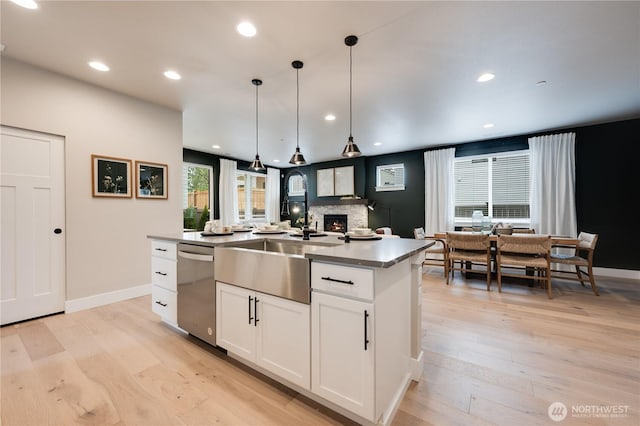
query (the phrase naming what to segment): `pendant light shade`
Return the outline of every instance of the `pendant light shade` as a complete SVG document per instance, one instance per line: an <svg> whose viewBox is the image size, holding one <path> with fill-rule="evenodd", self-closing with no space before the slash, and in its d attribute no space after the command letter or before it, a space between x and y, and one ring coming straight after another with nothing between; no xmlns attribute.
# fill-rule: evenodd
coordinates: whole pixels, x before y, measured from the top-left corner
<svg viewBox="0 0 640 426"><path fill-rule="evenodd" d="M358 40L357 36L353 35L345 37L345 45L349 46L350 58L349 83L349 124L350 122L349 137L347 143L342 153L342 157L357 157L361 155L361 153L358 147L354 142L352 134L352 47L357 44Z"/></svg>
<svg viewBox="0 0 640 426"><path fill-rule="evenodd" d="M256 155L254 160L249 167L256 171L260 170L264 170L265 168L260 159L258 151L258 86L262 85L262 80L258 79L253 79L252 82L256 87Z"/></svg>
<svg viewBox="0 0 640 426"><path fill-rule="evenodd" d="M296 69L297 93L297 98L296 102L297 106L296 121L297 125L296 132L296 148L295 152L288 163L296 165L302 165L306 164L304 157L300 151L299 144L299 71L303 66L303 62L297 60L292 62L292 68Z"/></svg>

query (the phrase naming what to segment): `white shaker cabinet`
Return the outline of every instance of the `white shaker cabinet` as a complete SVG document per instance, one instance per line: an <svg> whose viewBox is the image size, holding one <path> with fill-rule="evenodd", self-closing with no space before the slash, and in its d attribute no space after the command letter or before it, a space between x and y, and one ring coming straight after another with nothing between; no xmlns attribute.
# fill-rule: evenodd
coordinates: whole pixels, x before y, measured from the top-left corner
<svg viewBox="0 0 640 426"><path fill-rule="evenodd" d="M374 316L373 304L322 293L314 293L312 297L312 392L346 409L366 418L372 418L374 407L374 353L375 343L373 326Z"/></svg>
<svg viewBox="0 0 640 426"><path fill-rule="evenodd" d="M388 268L369 268L328 263L312 262L311 275L312 293L311 297L312 327L312 392L317 395L373 423L387 424L409 382L410 332L410 265L407 260Z"/></svg>
<svg viewBox="0 0 640 426"><path fill-rule="evenodd" d="M307 390L310 388L310 313L308 305L223 283L216 282L216 325L217 345L239 357L247 360Z"/></svg>
<svg viewBox="0 0 640 426"><path fill-rule="evenodd" d="M152 255L151 259L152 285L152 311L161 316L164 321L173 325L177 325L177 244L165 241L152 240Z"/></svg>

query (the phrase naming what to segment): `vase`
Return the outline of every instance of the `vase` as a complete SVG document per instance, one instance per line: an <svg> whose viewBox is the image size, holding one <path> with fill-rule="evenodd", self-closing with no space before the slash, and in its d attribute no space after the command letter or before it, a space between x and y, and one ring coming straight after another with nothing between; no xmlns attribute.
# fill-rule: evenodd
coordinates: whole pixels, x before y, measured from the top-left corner
<svg viewBox="0 0 640 426"><path fill-rule="evenodd" d="M478 233L482 231L483 221L484 216L481 210L474 210L472 216L472 228L473 232L478 232Z"/></svg>

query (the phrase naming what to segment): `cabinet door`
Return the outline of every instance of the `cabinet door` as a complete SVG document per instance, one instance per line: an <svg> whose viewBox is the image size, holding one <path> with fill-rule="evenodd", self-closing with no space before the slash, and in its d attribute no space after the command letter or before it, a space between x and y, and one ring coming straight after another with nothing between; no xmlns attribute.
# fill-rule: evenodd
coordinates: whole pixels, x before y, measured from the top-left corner
<svg viewBox="0 0 640 426"><path fill-rule="evenodd" d="M255 338L256 328L253 320L255 312L254 292L241 288L216 282L216 345L221 347L239 356L249 360L255 362Z"/></svg>
<svg viewBox="0 0 640 426"><path fill-rule="evenodd" d="M310 309L308 305L260 293L255 293L258 300L257 363L268 370L285 379L306 389L310 389Z"/></svg>
<svg viewBox="0 0 640 426"><path fill-rule="evenodd" d="M372 304L316 292L312 292L312 392L346 409L373 421L374 413L374 313Z"/></svg>

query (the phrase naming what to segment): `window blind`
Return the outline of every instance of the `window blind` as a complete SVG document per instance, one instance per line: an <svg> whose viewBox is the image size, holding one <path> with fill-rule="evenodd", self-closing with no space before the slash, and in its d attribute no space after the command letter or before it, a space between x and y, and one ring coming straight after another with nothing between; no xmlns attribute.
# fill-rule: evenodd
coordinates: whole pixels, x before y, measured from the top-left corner
<svg viewBox="0 0 640 426"><path fill-rule="evenodd" d="M512 219L528 219L530 215L529 197L530 189L530 158L528 153L517 153L519 154L479 157L464 159L459 159L454 162L455 196L455 217L460 218L470 218L474 210L481 210L484 214L498 220L508 221Z"/></svg>

